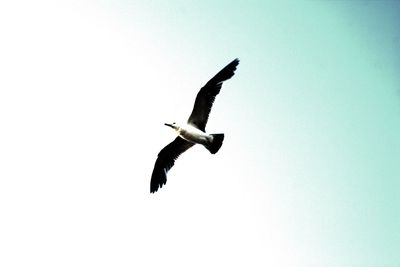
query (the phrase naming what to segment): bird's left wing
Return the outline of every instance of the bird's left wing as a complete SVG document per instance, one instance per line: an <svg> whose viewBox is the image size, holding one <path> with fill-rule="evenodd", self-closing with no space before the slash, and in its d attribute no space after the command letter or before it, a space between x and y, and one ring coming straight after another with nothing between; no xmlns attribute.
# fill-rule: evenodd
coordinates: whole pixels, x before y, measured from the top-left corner
<svg viewBox="0 0 400 267"><path fill-rule="evenodd" d="M204 132L212 106L215 99L216 95L218 95L222 86L223 82L229 79L233 76L236 69L239 63L239 59L235 59L220 71L201 88L196 97L194 106L191 114L188 120L188 123L193 125Z"/></svg>
<svg viewBox="0 0 400 267"><path fill-rule="evenodd" d="M153 193L155 192L165 184L167 180L167 173L173 166L175 161L181 154L194 145L194 143L189 142L185 140L178 136L177 138L161 150L158 155L153 171L151 179L150 188L150 192Z"/></svg>

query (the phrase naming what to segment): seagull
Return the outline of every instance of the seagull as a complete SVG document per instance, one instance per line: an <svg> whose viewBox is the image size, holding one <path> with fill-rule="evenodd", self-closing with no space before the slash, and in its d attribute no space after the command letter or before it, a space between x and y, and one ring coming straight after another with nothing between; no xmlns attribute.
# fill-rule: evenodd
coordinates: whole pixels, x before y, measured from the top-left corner
<svg viewBox="0 0 400 267"><path fill-rule="evenodd" d="M203 86L197 94L192 112L186 124L183 125L165 123L164 125L168 126L175 130L178 136L170 143L162 149L159 153L155 163L151 178L150 187L150 193L154 193L166 183L167 179L167 173L173 166L177 158L184 152L196 144L202 145L212 154L216 154L222 145L224 138L224 134L220 133L216 134L206 134L205 129L212 106L216 96L220 91L223 82L231 78L239 63L239 59L236 58L219 72Z"/></svg>

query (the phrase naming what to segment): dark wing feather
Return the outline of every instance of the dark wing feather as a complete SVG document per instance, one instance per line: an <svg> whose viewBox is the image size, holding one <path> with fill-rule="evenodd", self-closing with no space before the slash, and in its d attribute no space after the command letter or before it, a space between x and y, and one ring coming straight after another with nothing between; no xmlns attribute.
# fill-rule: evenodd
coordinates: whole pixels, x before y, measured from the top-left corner
<svg viewBox="0 0 400 267"><path fill-rule="evenodd" d="M151 179L150 188L150 192L153 193L155 192L165 184L167 180L167 173L173 166L175 161L181 154L194 145L194 143L189 142L179 137L177 138L161 150L158 155L153 171Z"/></svg>
<svg viewBox="0 0 400 267"><path fill-rule="evenodd" d="M204 132L206 126L211 109L216 96L220 91L223 82L229 79L233 76L237 66L239 63L239 59L235 59L218 73L210 80L208 81L206 85L201 88L196 97L195 103L191 114L188 120L188 123L193 125Z"/></svg>

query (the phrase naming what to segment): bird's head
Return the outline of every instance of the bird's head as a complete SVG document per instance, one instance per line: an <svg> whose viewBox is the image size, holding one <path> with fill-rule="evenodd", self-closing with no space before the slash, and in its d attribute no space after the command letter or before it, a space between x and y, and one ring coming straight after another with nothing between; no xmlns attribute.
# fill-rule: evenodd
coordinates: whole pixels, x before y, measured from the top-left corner
<svg viewBox="0 0 400 267"><path fill-rule="evenodd" d="M174 122L171 124L165 123L164 125L168 126L174 129L175 130L176 130L180 127Z"/></svg>

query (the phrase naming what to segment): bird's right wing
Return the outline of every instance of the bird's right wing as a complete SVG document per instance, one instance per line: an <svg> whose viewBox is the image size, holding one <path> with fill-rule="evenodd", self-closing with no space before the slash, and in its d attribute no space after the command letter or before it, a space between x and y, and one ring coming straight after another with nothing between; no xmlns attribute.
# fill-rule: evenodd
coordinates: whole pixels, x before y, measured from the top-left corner
<svg viewBox="0 0 400 267"><path fill-rule="evenodd" d="M206 126L211 109L216 96L219 94L223 82L229 79L233 76L237 66L239 63L239 59L235 59L220 71L201 88L196 97L195 103L191 114L188 120L188 123L193 125L204 132Z"/></svg>
<svg viewBox="0 0 400 267"><path fill-rule="evenodd" d="M175 161L181 154L194 145L194 143L189 142L185 140L178 136L177 138L161 150L158 155L153 171L151 179L150 188L150 192L153 193L155 192L165 184L167 180L167 173L173 166Z"/></svg>

